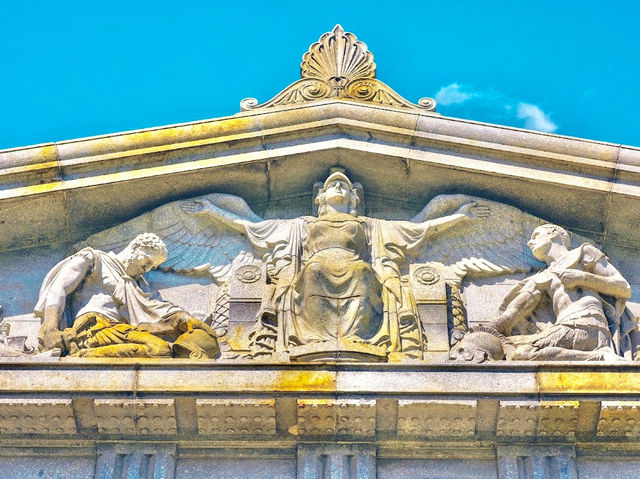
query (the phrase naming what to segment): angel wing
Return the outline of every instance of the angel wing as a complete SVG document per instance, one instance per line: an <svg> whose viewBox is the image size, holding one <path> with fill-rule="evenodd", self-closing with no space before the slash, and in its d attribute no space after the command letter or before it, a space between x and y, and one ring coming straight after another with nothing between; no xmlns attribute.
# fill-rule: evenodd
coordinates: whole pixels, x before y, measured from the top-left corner
<svg viewBox="0 0 640 479"><path fill-rule="evenodd" d="M158 269L185 274L201 274L210 276L216 282L224 281L231 268L232 260L243 251L251 251L251 246L245 236L232 230L210 216L199 214L203 204L208 202L241 218L253 222L263 221L249 207L244 200L236 196L225 194L214 193L198 197L169 203L121 224L88 237L85 241L74 246L79 249L88 246L106 251L113 250L118 251L124 248L136 235L146 232L156 233L166 243L169 254L167 259Z"/></svg>
<svg viewBox="0 0 640 479"><path fill-rule="evenodd" d="M422 261L436 261L451 267L459 277L483 277L526 272L544 267L543 263L534 258L527 246L532 231L538 226L548 222L540 218L524 212L517 208L497 202L462 194L440 195L432 199L418 215L411 219L412 222L420 222L452 214L462 205L469 202L476 202L481 205L489 206L491 211L488 218L452 228L424 244L418 259ZM572 242L579 244L587 240L583 236L572 234Z"/></svg>

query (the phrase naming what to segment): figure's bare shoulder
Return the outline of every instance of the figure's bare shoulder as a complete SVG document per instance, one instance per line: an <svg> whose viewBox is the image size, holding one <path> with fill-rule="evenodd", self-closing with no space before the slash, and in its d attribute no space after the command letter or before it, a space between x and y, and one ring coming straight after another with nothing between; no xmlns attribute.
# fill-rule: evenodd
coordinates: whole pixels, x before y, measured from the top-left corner
<svg viewBox="0 0 640 479"><path fill-rule="evenodd" d="M83 261L87 263L91 267L93 267L96 251L90 248L84 248L73 255L72 258L77 258L78 261Z"/></svg>
<svg viewBox="0 0 640 479"><path fill-rule="evenodd" d="M62 276L66 278L70 273L74 276L78 274L88 274L93 270L95 258L94 259L95 251L89 248L85 248L68 257L60 263L58 267L60 271L67 273Z"/></svg>
<svg viewBox="0 0 640 479"><path fill-rule="evenodd" d="M584 243L581 247L581 262L585 268L589 271L593 270L596 264L604 260L604 262L608 262L606 255L596 247L588 243Z"/></svg>

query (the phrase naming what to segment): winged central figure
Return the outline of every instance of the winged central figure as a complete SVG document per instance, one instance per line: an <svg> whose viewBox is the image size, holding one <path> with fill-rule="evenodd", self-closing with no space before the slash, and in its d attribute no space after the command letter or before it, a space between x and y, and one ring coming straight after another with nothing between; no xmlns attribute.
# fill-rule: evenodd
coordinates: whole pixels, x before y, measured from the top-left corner
<svg viewBox="0 0 640 479"><path fill-rule="evenodd" d="M261 219L240 197L215 193L167 204L111 229L90 237L85 244L106 249L119 247L140 231L154 232L166 242L170 254L161 269L187 274L205 273L221 284L228 279L232 261L243 251L250 251L266 265L267 280L251 342L254 355L291 352L292 348L314 344L373 346L387 353L400 352L419 357L425 349L425 340L410 287L409 264L438 260L460 276L501 274L531 269L522 251L523 213L512 207L464 195L443 195L435 198L415 217L406 221L378 219L358 214L362 187L351 181L343 171L334 169L325 180L314 199L318 209L318 216L302 216L290 219Z"/></svg>
<svg viewBox="0 0 640 479"><path fill-rule="evenodd" d="M357 215L358 192L344 172L336 171L327 178L315 199L319 216L257 221L247 220L204 199L195 200L200 207L198 212L224 224L247 237L254 249L262 253L267 266L268 284L259 315L260 322L253 339L258 352L287 350L291 347L323 342L366 343L385 348L389 352L421 349L421 336L414 303L409 290L401 280L406 256L415 252L426 239L459 223L489 216L489 208L472 203L464 204L455 214L419 223L373 219Z"/></svg>

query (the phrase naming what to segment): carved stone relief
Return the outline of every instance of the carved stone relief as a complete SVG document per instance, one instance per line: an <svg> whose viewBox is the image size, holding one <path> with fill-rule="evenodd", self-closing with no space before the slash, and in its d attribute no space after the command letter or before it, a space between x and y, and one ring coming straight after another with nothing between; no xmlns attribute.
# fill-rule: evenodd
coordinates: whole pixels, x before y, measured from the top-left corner
<svg viewBox="0 0 640 479"><path fill-rule="evenodd" d="M325 181L315 188L317 216L263 220L239 197L216 193L168 204L89 238L78 253L55 266L45 279L36 313L44 319L40 334L43 349L59 348L72 355L171 356L211 357L216 354L194 353L182 333L211 342L217 333L221 338L223 357L305 361L322 360L397 361L416 359L440 360L448 358L469 360L608 359L632 358L638 334L635 321L623 305L631 292L628 284L598 249L588 243L571 250L567 231L507 205L464 195L442 195L433 199L417 216L405 222L365 217L358 209L364 191L339 168L332 169ZM155 267L178 274L206 276L219 285L216 303L203 323L174 305L155 297L145 304L142 273ZM547 267L521 281L505 299L497 318L490 324L467 327L462 281L531 271L547 263ZM555 323L536 323L531 314L545 302L550 302L556 318ZM160 254L148 247L141 256L135 243L146 236L162 246ZM114 310L118 287L132 290L118 311ZM56 294L55 282L72 285L70 295ZM528 244L533 256L524 250L525 233L534 231ZM63 307L68 295L77 306L75 312ZM118 255L102 252L127 245ZM137 317L140 303L147 316ZM135 333L127 340L120 329ZM111 300L95 303L106 294ZM172 346L162 338L172 335ZM131 242L133 234L143 235Z"/></svg>
<svg viewBox="0 0 640 479"><path fill-rule="evenodd" d="M167 260L166 246L158 236L152 233L142 233L135 238L117 255L90 248L85 248L57 264L45 277L34 313L42 319L39 337L40 349L61 352L66 355L88 357L170 357L213 358L220 352L213 330L207 325L173 304L162 300L149 286L142 275Z"/></svg>
<svg viewBox="0 0 640 479"><path fill-rule="evenodd" d="M572 250L568 232L557 225L543 224L534 230L527 244L534 256L548 267L519 282L504 299L497 318L487 327L476 328L466 335L452 354L454 358L477 361L509 359L514 360L610 360L635 359L638 346L637 320L625 306L632 292L628 283L600 250L587 242ZM553 322L538 325L532 318L535 311L545 301L550 302L553 313Z"/></svg>

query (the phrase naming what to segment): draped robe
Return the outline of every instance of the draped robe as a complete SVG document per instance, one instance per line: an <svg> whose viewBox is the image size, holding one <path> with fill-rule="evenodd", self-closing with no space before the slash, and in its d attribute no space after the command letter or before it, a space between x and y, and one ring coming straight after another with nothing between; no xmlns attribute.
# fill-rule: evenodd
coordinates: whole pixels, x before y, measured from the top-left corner
<svg viewBox="0 0 640 479"><path fill-rule="evenodd" d="M418 223L374 219L342 213L330 213L314 217L302 217L289 220L267 220L257 223L244 223L247 237L257 251L263 253L263 260L267 266L268 283L258 318L258 326L252 337L255 354L267 354L277 351L288 351L290 347L317 342L341 340L366 343L382 347L391 352L404 352L418 357L424 348L424 339L406 274L407 267L406 256L416 254L421 243L431 234L430 222ZM396 298L385 286L385 282L393 277L401 283L401 298Z"/></svg>

